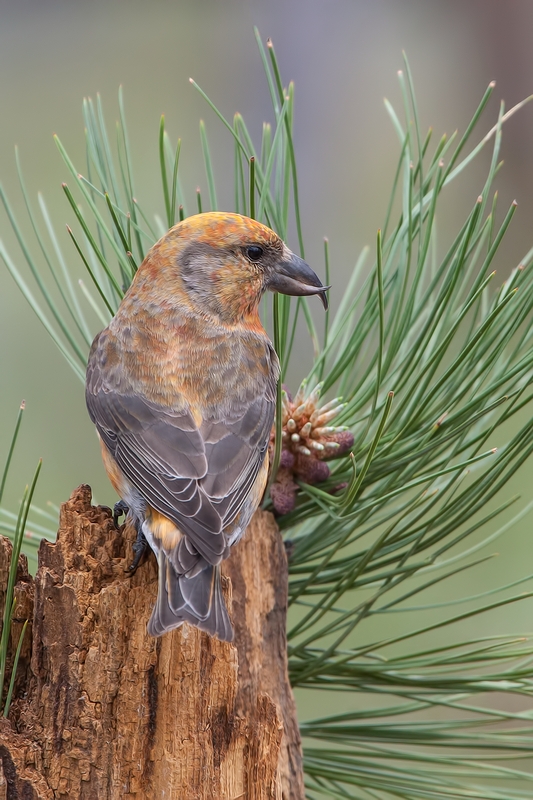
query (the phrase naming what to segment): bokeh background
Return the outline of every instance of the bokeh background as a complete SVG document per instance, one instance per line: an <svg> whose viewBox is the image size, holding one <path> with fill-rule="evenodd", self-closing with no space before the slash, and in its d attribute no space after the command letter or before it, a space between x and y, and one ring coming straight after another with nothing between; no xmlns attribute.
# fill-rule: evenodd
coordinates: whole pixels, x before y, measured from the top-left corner
<svg viewBox="0 0 533 800"><path fill-rule="evenodd" d="M333 272L333 307L362 247L373 242L384 217L400 147L382 101L385 96L401 109L397 75L405 49L411 66L423 129L433 125L436 141L444 132L463 131L490 80L497 81L495 94L476 131L476 140L496 122L500 98L510 107L533 92L533 4L528 0L449 0L442 2L419 0L172 0L4 0L0 1L0 178L24 230L30 231L17 178L13 147L18 145L29 194L43 192L75 271L82 268L63 227L72 217L60 183L69 176L51 137L57 132L75 162L83 166L85 153L81 98L101 94L110 132L118 113L117 88L123 84L139 196L145 208L163 209L157 152L158 122L163 112L172 138L182 137L180 171L191 209L197 185L207 190L198 133L199 118L205 119L214 159L220 207L232 207L233 147L228 134L187 80L192 75L228 118L240 110L258 138L263 120L272 120L267 88L253 33L256 24L264 40L272 36L285 80L296 81L296 144L307 260L323 276L323 236L329 237ZM27 408L4 503L14 509L39 457L45 460L35 498L37 505L62 502L80 482L92 484L98 502L112 504L115 499L102 469L96 437L85 411L83 388L52 343L6 271L0 263L0 463L6 452L20 400L25 397ZM520 205L495 266L502 279L533 244L533 102L505 125L502 154L505 164L497 180L500 196L500 219L514 197ZM526 517L502 540L500 560L470 578L470 592L532 572L531 517ZM489 149L451 189L438 222L443 249L479 193L490 154ZM531 606L525 603L498 610L486 624L504 632L530 629ZM521 505L531 499L531 465L527 463L507 491L522 494ZM0 209L0 235L25 275L26 269L4 214ZM295 358L289 382L295 387L302 376ZM307 343L299 344L304 359Z"/></svg>

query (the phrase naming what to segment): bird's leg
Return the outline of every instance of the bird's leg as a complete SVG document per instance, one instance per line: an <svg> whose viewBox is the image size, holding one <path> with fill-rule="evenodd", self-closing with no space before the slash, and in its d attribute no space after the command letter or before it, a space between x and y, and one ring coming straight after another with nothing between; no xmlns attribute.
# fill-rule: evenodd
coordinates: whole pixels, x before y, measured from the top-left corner
<svg viewBox="0 0 533 800"><path fill-rule="evenodd" d="M122 500L121 500L114 504L113 513L113 521L116 528L118 529L119 526L118 523L119 518L123 515L127 515L129 511L128 505Z"/></svg>
<svg viewBox="0 0 533 800"><path fill-rule="evenodd" d="M125 571L131 576L133 576L143 559L149 547L148 542L142 530L142 521L135 519L135 526L137 533L136 539L133 545L133 551L134 557L133 561Z"/></svg>
<svg viewBox="0 0 533 800"><path fill-rule="evenodd" d="M148 543L142 531L142 522L138 519L134 517L134 524L137 534L136 539L133 545L133 551L134 557L132 562L125 571L131 576L134 575L144 556L148 547ZM123 515L128 515L129 511L129 507L123 499L114 504L113 513L113 523L118 530L118 520Z"/></svg>

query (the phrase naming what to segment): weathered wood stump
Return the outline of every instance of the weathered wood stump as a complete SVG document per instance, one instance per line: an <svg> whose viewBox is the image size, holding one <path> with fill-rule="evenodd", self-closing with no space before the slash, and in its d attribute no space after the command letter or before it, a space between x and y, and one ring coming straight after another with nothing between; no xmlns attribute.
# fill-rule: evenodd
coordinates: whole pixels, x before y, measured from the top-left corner
<svg viewBox="0 0 533 800"><path fill-rule="evenodd" d="M17 619L13 633L14 642L34 600L33 625L28 629L10 720L0 722L0 800L75 800L267 800L300 800L304 797L301 750L294 700L288 679L286 648L287 568L285 549L272 515L258 510L247 533L224 565L226 595L235 629L234 644L223 643L187 625L157 640L147 636L146 625L157 591L156 561L151 557L131 579L123 572L132 555L133 530L115 531L109 509L91 506L91 487L81 485L62 507L57 543L41 542L38 573L34 582L21 562L17 587ZM6 571L10 546L5 539L0 550L0 580Z"/></svg>

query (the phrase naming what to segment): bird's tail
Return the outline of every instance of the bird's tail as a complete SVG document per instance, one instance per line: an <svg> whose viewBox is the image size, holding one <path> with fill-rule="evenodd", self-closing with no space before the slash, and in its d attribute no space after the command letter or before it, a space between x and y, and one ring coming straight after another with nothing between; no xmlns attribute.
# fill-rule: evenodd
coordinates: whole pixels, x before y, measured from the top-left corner
<svg viewBox="0 0 533 800"><path fill-rule="evenodd" d="M187 622L212 635L216 635L222 641L233 641L233 630L222 593L220 573L220 567L209 565L192 577L177 574L164 552L160 550L158 555L159 569L159 583L157 600L148 624L148 633L153 636L158 636Z"/></svg>

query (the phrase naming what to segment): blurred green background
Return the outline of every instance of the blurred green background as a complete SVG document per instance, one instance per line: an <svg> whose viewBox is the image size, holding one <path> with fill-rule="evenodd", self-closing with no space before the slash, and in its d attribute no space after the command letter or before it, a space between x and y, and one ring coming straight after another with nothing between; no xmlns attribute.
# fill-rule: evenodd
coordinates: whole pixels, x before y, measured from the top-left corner
<svg viewBox="0 0 533 800"><path fill-rule="evenodd" d="M198 119L205 119L214 160L220 208L233 206L233 145L223 127L188 82L192 75L227 117L240 110L258 138L263 120L272 120L268 91L253 33L256 24L264 40L272 37L285 79L296 83L296 145L307 261L323 276L323 236L329 237L333 272L332 306L338 303L346 278L363 246L374 242L376 229L382 224L399 152L398 140L382 104L386 95L400 111L402 105L395 74L402 65L402 49L407 52L414 78L423 130L433 125L436 140L444 132L463 131L490 80L497 80L495 95L478 128L479 137L496 122L499 98L505 99L507 109L533 91L533 3L523 0L504 3L491 0L433 2L409 0L270 0L266 2L238 0L151 0L92 0L3 0L0 4L0 179L25 231L30 232L16 174L13 146L17 143L30 196L42 190L76 272L83 273L63 225L73 218L60 186L68 176L51 136L57 133L80 168L85 168L81 98L101 93L110 131L118 114L117 88L123 84L138 194L145 208L163 210L157 150L159 118L165 112L169 134L182 138L180 173L192 211L196 186L207 190L198 133ZM102 469L96 437L85 411L83 389L31 311L5 269L0 265L0 458L6 451L20 400L25 397L27 408L4 503L13 511L40 455L45 460L35 499L37 505L62 502L79 483L91 483L98 502L112 504L115 499ZM506 165L497 180L500 196L500 218L514 197L520 206L494 266L503 279L533 243L533 103L505 125L502 154ZM470 577L469 593L532 571L529 516L507 534L501 557ZM479 193L490 154L489 150L452 186L438 221L443 250ZM529 629L531 604L500 608L488 623L488 630ZM25 275L25 266L3 211L0 215L0 235ZM531 496L531 471L526 464L505 495L521 492L524 504ZM289 382L294 389L304 373L297 370L301 359L294 359Z"/></svg>

